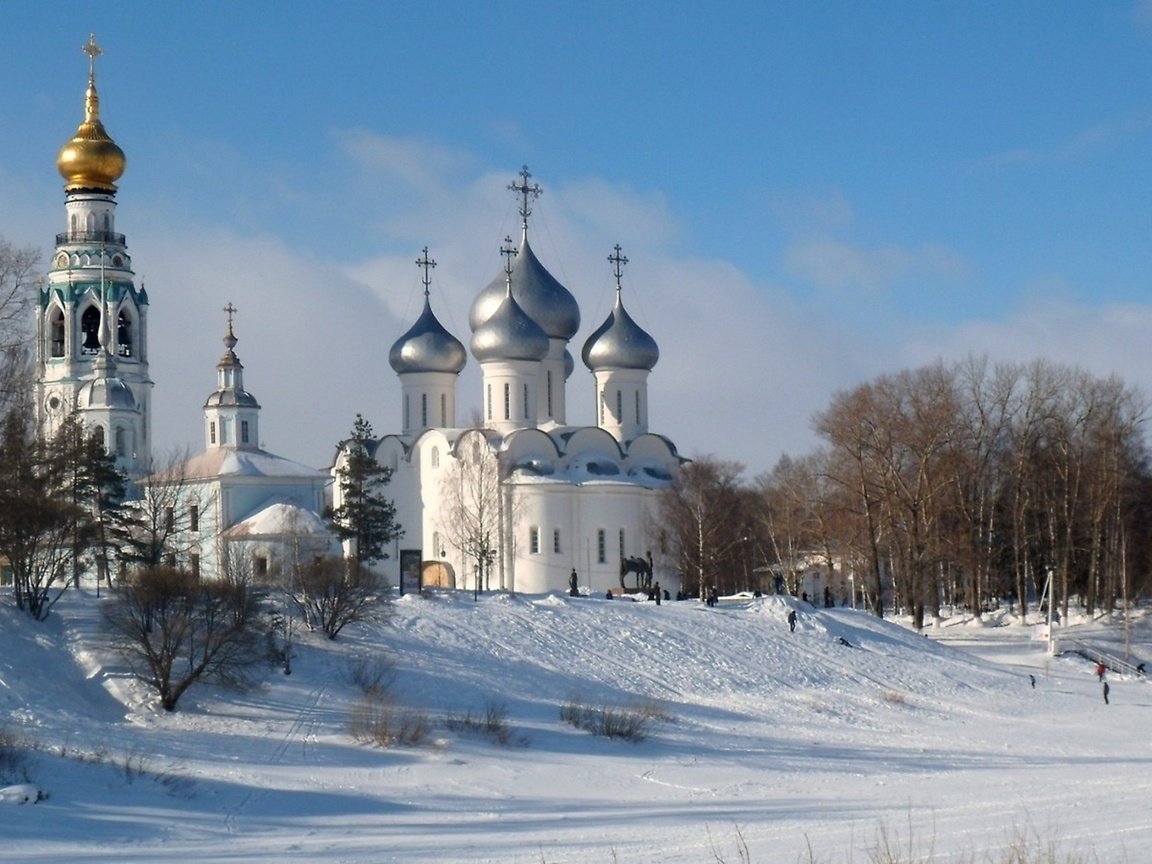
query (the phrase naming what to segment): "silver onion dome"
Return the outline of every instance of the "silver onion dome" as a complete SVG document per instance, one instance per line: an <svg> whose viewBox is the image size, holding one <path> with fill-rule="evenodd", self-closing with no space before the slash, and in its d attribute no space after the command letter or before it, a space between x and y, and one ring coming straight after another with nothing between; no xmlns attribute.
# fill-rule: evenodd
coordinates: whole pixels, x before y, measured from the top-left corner
<svg viewBox="0 0 1152 864"><path fill-rule="evenodd" d="M431 309L429 300L426 295L423 311L413 326L392 345L389 355L389 362L396 373L432 372L459 373L465 366L467 358L464 345L441 324Z"/></svg>
<svg viewBox="0 0 1152 864"><path fill-rule="evenodd" d="M513 295L522 308L545 332L548 337L569 340L576 334L580 325L580 311L576 299L541 263L530 247L525 228L516 258L512 266L511 281ZM473 301L469 318L470 327L474 331L492 316L503 300L506 292L506 276L502 272L487 285Z"/></svg>
<svg viewBox="0 0 1152 864"><path fill-rule="evenodd" d="M547 355L549 348L549 338L543 328L525 312L506 286L504 300L487 319L474 329L471 341L471 350L476 359L482 363L491 360L541 360Z"/></svg>
<svg viewBox="0 0 1152 864"><path fill-rule="evenodd" d="M618 290L615 305L609 316L587 339L581 353L582 360L590 370L609 369L634 369L651 370L658 362L659 350L655 340L634 321L624 308L620 292Z"/></svg>

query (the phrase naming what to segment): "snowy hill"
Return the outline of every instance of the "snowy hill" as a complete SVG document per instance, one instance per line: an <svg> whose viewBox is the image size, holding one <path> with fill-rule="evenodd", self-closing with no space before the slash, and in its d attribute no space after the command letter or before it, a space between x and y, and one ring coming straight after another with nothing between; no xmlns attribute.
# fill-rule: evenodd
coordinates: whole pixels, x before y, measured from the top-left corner
<svg viewBox="0 0 1152 864"><path fill-rule="evenodd" d="M1152 691L1143 679L1111 677L1112 705L1104 705L1091 664L1076 656L1047 657L1031 626L983 626L958 618L926 637L854 610L819 610L790 598L769 597L720 603L639 603L581 598L449 595L401 598L384 624L347 629L335 643L311 636L300 641L290 677L271 666L254 669L260 685L242 694L205 687L191 690L174 715L162 712L104 644L94 595L68 596L48 622L36 625L5 605L0 611L0 710L7 728L37 742L27 778L47 799L17 806L20 789L0 798L0 861L427 862L774 862L865 860L881 831L942 862L952 853L1001 849L1020 835L1108 861L1152 861L1151 756L1146 730ZM356 742L348 724L366 702L358 680L394 665L387 706L428 726L421 743L384 749ZM644 718L641 741L595 736L560 719L565 706ZM1100 622L1071 629L1089 640L1117 640L1118 626ZM477 728L484 716L497 716L507 744ZM785 623L790 608L800 613L795 633Z"/></svg>

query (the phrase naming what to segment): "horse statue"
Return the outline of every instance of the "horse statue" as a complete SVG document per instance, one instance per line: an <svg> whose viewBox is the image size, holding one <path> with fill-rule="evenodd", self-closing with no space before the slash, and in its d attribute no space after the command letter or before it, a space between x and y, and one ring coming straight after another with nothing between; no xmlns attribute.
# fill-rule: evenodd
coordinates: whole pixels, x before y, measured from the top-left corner
<svg viewBox="0 0 1152 864"><path fill-rule="evenodd" d="M650 553L648 558L637 556L621 557L620 574L621 589L626 592L650 590L652 586L653 568ZM636 574L636 588L630 589L626 583L626 578L629 573Z"/></svg>

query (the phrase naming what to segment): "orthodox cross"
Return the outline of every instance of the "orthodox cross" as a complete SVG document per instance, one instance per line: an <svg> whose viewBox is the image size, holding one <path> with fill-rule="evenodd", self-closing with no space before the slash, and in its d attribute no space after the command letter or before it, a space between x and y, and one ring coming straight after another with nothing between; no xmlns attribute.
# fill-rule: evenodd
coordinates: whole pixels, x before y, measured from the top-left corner
<svg viewBox="0 0 1152 864"><path fill-rule="evenodd" d="M622 247L617 243L614 247L614 253L606 259L614 265L613 270L616 281L617 292L621 291L621 281L623 270L623 266L628 263L628 257L621 255Z"/></svg>
<svg viewBox="0 0 1152 864"><path fill-rule="evenodd" d="M512 244L512 239L507 235L500 250L501 255L505 257L505 270L509 290L511 285L511 276L513 267L512 263L512 259L518 255L518 251Z"/></svg>
<svg viewBox="0 0 1152 864"><path fill-rule="evenodd" d="M542 193L542 188L537 184L528 185L528 181L532 176L525 164L519 174L521 180L519 184L515 182L509 184L508 189L517 193L521 196L522 200L519 210L525 229L527 226L527 219L532 211L528 200L538 198Z"/></svg>
<svg viewBox="0 0 1152 864"><path fill-rule="evenodd" d="M96 57L102 55L103 51L97 44L95 40L94 33L90 33L90 41L82 46L82 52L89 56L90 64L90 79L94 79L94 66Z"/></svg>
<svg viewBox="0 0 1152 864"><path fill-rule="evenodd" d="M227 315L227 334L223 340L229 352L235 347L237 341L233 332L233 316L238 310L230 301L223 309Z"/></svg>
<svg viewBox="0 0 1152 864"><path fill-rule="evenodd" d="M423 269L424 273L422 280L424 287L424 292L426 299L429 295L430 277L430 269L436 267L438 262L429 258L427 245L423 249L422 259L416 259L416 264Z"/></svg>

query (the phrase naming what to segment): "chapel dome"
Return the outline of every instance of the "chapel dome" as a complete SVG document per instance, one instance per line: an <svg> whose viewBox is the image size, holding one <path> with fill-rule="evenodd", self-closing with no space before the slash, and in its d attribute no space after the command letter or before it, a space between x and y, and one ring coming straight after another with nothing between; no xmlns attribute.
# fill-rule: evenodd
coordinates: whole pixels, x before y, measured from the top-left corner
<svg viewBox="0 0 1152 864"><path fill-rule="evenodd" d="M471 341L471 351L480 363L492 360L541 360L547 355L549 348L549 338L544 329L523 310L507 287L503 301L487 319L474 329Z"/></svg>
<svg viewBox="0 0 1152 864"><path fill-rule="evenodd" d="M65 190L94 189L114 192L116 188L115 182L123 175L126 163L125 154L107 133L99 117L99 101L94 80L90 76L85 103L85 120L79 125L75 134L58 152L57 163L58 171L66 182Z"/></svg>
<svg viewBox="0 0 1152 864"><path fill-rule="evenodd" d="M569 340L578 331L580 323L579 307L574 297L542 264L531 249L525 228L517 255L512 264L511 280L512 294L522 308L545 332L548 337ZM507 288L507 278L502 272L486 286L474 300L470 311L469 322L473 332L492 315L503 301Z"/></svg>
<svg viewBox="0 0 1152 864"><path fill-rule="evenodd" d="M422 313L413 326L394 343L389 354L389 362L396 373L430 372L459 373L465 366L467 357L464 345L441 324L431 309L429 300L426 295Z"/></svg>
<svg viewBox="0 0 1152 864"><path fill-rule="evenodd" d="M629 369L650 370L658 363L659 349L654 339L634 321L624 308L620 292L617 291L615 306L606 320L588 337L581 354L583 362L592 371L604 369Z"/></svg>

